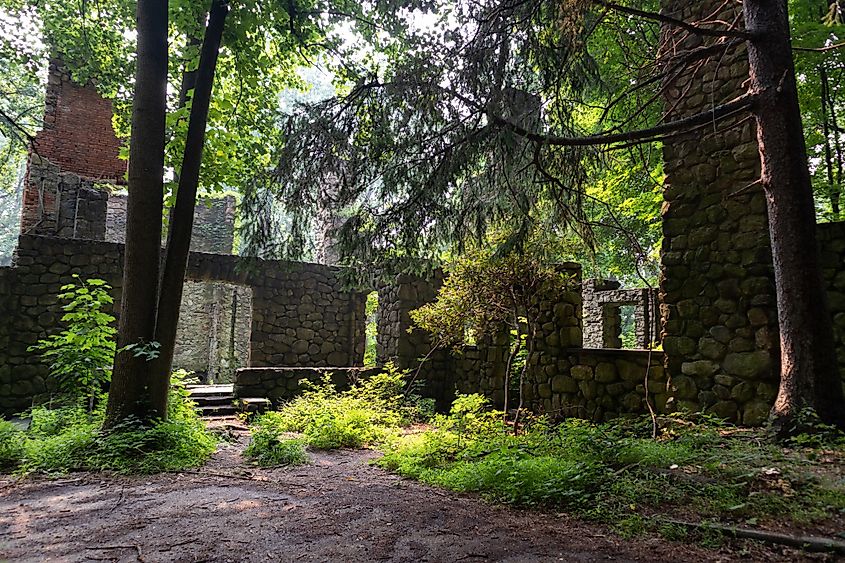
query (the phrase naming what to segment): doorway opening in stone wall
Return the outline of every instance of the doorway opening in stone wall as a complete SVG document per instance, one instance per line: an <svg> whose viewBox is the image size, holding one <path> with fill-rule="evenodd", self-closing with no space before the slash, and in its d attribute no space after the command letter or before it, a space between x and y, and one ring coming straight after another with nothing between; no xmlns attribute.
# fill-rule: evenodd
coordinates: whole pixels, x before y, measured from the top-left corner
<svg viewBox="0 0 845 563"><path fill-rule="evenodd" d="M636 306L632 305L622 305L618 307L619 325L619 344L621 349L635 349L642 348L637 336L636 311Z"/></svg>
<svg viewBox="0 0 845 563"><path fill-rule="evenodd" d="M192 373L202 384L220 384L233 383L235 370L249 365L251 327L252 323L252 288L245 286L215 281L200 281L186 280L184 289L177 334L173 369L182 369Z"/></svg>
<svg viewBox="0 0 845 563"><path fill-rule="evenodd" d="M378 295L378 291L372 291L367 295L365 309L365 336L366 338L363 365L367 367L376 365L377 361L378 320L379 308Z"/></svg>

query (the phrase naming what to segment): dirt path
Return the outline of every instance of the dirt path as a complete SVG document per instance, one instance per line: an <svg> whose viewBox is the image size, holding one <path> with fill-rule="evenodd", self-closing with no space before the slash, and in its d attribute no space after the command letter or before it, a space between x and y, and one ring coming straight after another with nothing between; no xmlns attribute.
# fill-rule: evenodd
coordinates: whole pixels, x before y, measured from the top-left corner
<svg viewBox="0 0 845 563"><path fill-rule="evenodd" d="M138 477L79 474L59 480L30 479L21 482L0 476L0 561L143 561L147 562L252 561L385 561L397 562L562 561L728 561L740 558L726 550L718 551L651 538L624 540L608 530L561 515L496 507L474 498L440 491L390 474L367 464L376 454L369 451L346 451L312 454L312 464L295 468L266 470L247 467L239 456L247 437L235 429L236 441L221 447L209 464L197 472ZM801 555L752 548L742 560L797 560Z"/></svg>

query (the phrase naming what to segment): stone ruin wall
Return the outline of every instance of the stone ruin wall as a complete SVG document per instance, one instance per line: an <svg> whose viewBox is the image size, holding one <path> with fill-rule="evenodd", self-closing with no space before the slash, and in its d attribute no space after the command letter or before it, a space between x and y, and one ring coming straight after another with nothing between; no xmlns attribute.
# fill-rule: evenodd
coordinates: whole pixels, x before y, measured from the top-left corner
<svg viewBox="0 0 845 563"><path fill-rule="evenodd" d="M652 348L659 338L659 327L658 298L657 291L649 288L621 289L621 285L618 281L594 279L588 279L582 283L583 312L583 332L584 348L623 348L623 343L621 338L622 326L620 311L620 306L633 306L635 341L633 348L644 349Z"/></svg>
<svg viewBox="0 0 845 563"><path fill-rule="evenodd" d="M232 254L233 250L235 215L235 199L232 195L220 198L200 197L196 203L190 249L191 251L218 254ZM105 237L96 239L123 244L125 240L127 196L123 194L111 194L107 201Z"/></svg>
<svg viewBox="0 0 845 563"><path fill-rule="evenodd" d="M340 269L311 264L269 261L200 253L191 253L186 278L195 282L211 282L248 290L251 296L249 339L249 365L259 367L284 365L305 367L350 366L360 365L363 359L365 294L346 290L341 278ZM73 282L72 274L103 279L113 286L113 296L117 305L121 298L123 246L113 243L21 235L14 267L0 269L0 315L0 344L7 343L0 348L0 412L11 414L29 406L34 398L50 393L46 366L25 349L38 340L61 330L61 309L56 297L61 285ZM237 344L239 353L244 353L243 344Z"/></svg>
<svg viewBox="0 0 845 563"><path fill-rule="evenodd" d="M573 279L572 286L555 300L537 303L540 326L536 342L536 351L528 360L529 365L523 390L527 408L556 417L575 416L606 421L621 414L647 412L645 401L645 378L648 373L649 401L663 413L669 398L662 352L583 349L581 265L569 263L559 267ZM455 353L443 352L419 373L421 378L434 378L424 388L427 395L435 398L440 408L447 408L456 393L480 393L488 397L495 408L502 408L504 401L505 368L509 352L509 335L504 331L496 337L482 340ZM430 341L422 334L403 345L403 336L411 325L408 312L434 299L439 281L428 283L417 278L398 277L394 285L381 289L379 297L379 361L391 360L413 372L430 349ZM518 373L513 373L510 408L515 408L518 394Z"/></svg>
<svg viewBox="0 0 845 563"><path fill-rule="evenodd" d="M96 181L74 172L65 171L46 157L33 154L29 158L21 226L21 233L73 239L98 240L121 243L125 241L127 195L112 191L121 187L115 184ZM230 196L219 198L199 198L195 210L191 246L191 251L221 254L231 254L233 249L235 210L235 198Z"/></svg>
<svg viewBox="0 0 845 563"><path fill-rule="evenodd" d="M778 386L779 361L775 291L765 202L762 187L753 183L759 178L760 168L754 122L742 115L720 122L718 128L705 127L664 143L665 182L662 221L663 235L661 285L662 341L666 356L666 366L672 377L674 408L703 409L730 420L756 425L765 422ZM710 60L687 66L679 78L666 86L665 105L669 118L678 118L701 112L739 96L748 77L747 54L742 44ZM740 4L710 0L696 4L678 0L664 0L663 7L665 14L690 21L716 19L729 22L741 21ZM690 34L683 29L664 27L663 53L680 53L712 43L713 39Z"/></svg>
<svg viewBox="0 0 845 563"><path fill-rule="evenodd" d="M21 234L124 243L126 218L126 196L121 193L127 163L119 159L120 142L112 130L112 103L100 97L93 85L75 85L59 61L53 60L49 70L43 129L38 134L28 161L21 212ZM249 307L237 310L238 294L242 304L250 300L249 292L227 284L190 282L185 286L174 361L175 367L193 371L206 381L230 382L235 368L246 365L248 355ZM235 199L231 197L200 199L196 208L191 244L191 251L229 254L233 251Z"/></svg>
<svg viewBox="0 0 845 563"><path fill-rule="evenodd" d="M380 366L392 361L399 369L407 369L417 376L415 380L422 386L420 392L436 399L439 408L446 408L454 398L454 383L451 376L451 360L447 351L437 350L430 354L432 344L429 335L420 329L414 327L410 317L410 311L434 300L442 281L442 273L436 272L432 280L426 280L416 276L404 275L396 276L391 284L381 286L378 291L377 335L376 354L377 362ZM427 358L418 371L421 358Z"/></svg>
<svg viewBox="0 0 845 563"><path fill-rule="evenodd" d="M249 287L222 282L203 282L186 280L184 285L174 352L174 367L198 374L204 383L233 383L236 369L249 365L250 335L252 311L252 292Z"/></svg>
<svg viewBox="0 0 845 563"><path fill-rule="evenodd" d="M845 386L845 222L819 224L817 228L817 237L820 249L820 259L823 275L826 285L828 302L832 315L839 370Z"/></svg>

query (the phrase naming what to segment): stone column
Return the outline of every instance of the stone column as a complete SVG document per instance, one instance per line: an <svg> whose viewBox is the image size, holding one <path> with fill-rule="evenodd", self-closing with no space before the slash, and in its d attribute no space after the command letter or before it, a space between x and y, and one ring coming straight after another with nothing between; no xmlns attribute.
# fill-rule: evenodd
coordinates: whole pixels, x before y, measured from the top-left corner
<svg viewBox="0 0 845 563"><path fill-rule="evenodd" d="M760 168L754 123L745 114L674 137L664 144L665 181L663 210L660 295L663 345L666 355L666 366L672 379L675 407L693 410L705 409L727 419L753 425L764 422L777 388L778 361L775 294L766 208L762 188L754 183L759 178ZM704 61L686 65L683 74L665 87L665 107L670 119L700 113L743 94L748 72L746 49L742 43ZM663 0L663 13L687 21L742 21L739 4L712 0L689 2L685 0ZM663 30L662 56L664 61L716 41L667 25Z"/></svg>

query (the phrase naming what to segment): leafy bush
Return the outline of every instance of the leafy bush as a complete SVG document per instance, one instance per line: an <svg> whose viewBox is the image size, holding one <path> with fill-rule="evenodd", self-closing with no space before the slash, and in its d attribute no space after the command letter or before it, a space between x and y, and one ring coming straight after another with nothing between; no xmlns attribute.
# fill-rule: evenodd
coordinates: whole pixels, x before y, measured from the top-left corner
<svg viewBox="0 0 845 563"><path fill-rule="evenodd" d="M306 463L308 459L305 449L305 441L301 439L289 438L284 438L276 426L272 417L258 417L253 426L251 442L243 452L244 456L255 461L259 466L298 465Z"/></svg>
<svg viewBox="0 0 845 563"><path fill-rule="evenodd" d="M258 459L265 455L262 448L272 449L285 440L283 434L293 432L303 434L305 442L310 446L321 449L330 449L348 447L356 448L381 443L398 433L399 428L426 416L433 411L433 403L410 394L406 396L404 389L406 373L388 364L386 371L354 385L348 391L338 392L327 375L320 384L304 382L305 392L282 406L279 411L266 413L256 418L253 423L253 439L249 450L251 458Z"/></svg>
<svg viewBox="0 0 845 563"><path fill-rule="evenodd" d="M116 329L112 326L116 318L104 311L114 303L108 291L112 288L101 279L82 280L74 273L75 283L63 285L58 298L66 303L62 306L65 313L61 319L68 327L59 333L40 340L27 350L40 353L42 360L49 365L50 373L57 383L60 391L75 399L88 399L89 410L93 410L93 400L110 379L115 347Z"/></svg>
<svg viewBox="0 0 845 563"><path fill-rule="evenodd" d="M110 470L123 473L153 473L201 465L216 448L216 438L205 429L203 422L198 417L184 387L177 380L173 382L170 398L168 420L145 425L138 421L128 420L107 432L100 430L104 417L105 401L98 401L99 407L92 412L79 405L68 405L57 408L38 406L28 412L31 422L29 430L12 434L5 423L0 428L0 460L4 457L7 442L21 444L19 449L10 451L9 458L17 458L14 463L0 463L5 471L16 467L19 472L63 473L80 470Z"/></svg>

